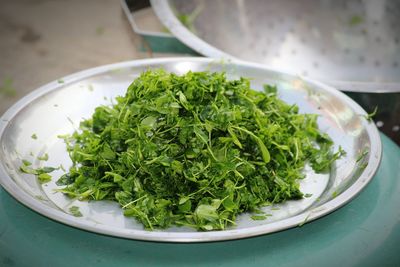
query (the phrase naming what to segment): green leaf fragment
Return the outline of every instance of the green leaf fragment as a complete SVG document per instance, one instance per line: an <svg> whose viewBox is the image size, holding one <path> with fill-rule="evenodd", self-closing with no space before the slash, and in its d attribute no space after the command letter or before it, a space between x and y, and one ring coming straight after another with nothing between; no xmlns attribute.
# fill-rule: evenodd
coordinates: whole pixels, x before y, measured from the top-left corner
<svg viewBox="0 0 400 267"><path fill-rule="evenodd" d="M47 166L35 169L31 167L32 163L26 160L22 160L22 164L20 167L20 171L27 174L31 174L35 175L40 183L43 184L48 182L51 181L52 177L52 176L48 174L60 168L49 167Z"/></svg>
<svg viewBox="0 0 400 267"><path fill-rule="evenodd" d="M368 115L364 115L365 119L369 122L372 122L372 119L376 116L378 109L377 105L372 112L367 114Z"/></svg>
<svg viewBox="0 0 400 267"><path fill-rule="evenodd" d="M38 173L38 177L37 175L39 181L41 184L50 182L52 178L52 176L47 173L40 173L39 175Z"/></svg>
<svg viewBox="0 0 400 267"><path fill-rule="evenodd" d="M42 156L38 156L37 159L43 161L47 161L49 158L48 154L46 153Z"/></svg>
<svg viewBox="0 0 400 267"><path fill-rule="evenodd" d="M30 161L26 160L23 159L22 162L24 166L31 166L32 164Z"/></svg>
<svg viewBox="0 0 400 267"><path fill-rule="evenodd" d="M78 206L72 206L69 208L69 212L74 216L77 217L81 217L83 216L81 212L80 211Z"/></svg>
<svg viewBox="0 0 400 267"><path fill-rule="evenodd" d="M263 220L267 219L267 216L265 215L252 215L251 218L253 220Z"/></svg>

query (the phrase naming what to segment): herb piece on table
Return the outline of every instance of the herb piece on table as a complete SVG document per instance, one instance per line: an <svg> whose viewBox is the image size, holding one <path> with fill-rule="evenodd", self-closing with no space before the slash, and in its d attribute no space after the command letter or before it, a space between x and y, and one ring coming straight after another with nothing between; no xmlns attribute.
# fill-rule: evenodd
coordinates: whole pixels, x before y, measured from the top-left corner
<svg viewBox="0 0 400 267"><path fill-rule="evenodd" d="M117 97L113 106L98 106L90 118L82 121L79 129L70 136L62 136L73 164L69 171L58 180L57 184L64 187L57 190L68 196L82 200L113 200L120 204L126 216L132 216L142 223L146 229L165 228L173 225L194 227L199 230L221 230L233 225L238 215L245 212L255 212L255 220L267 215L260 214L260 207L267 205L305 197L299 188L299 180L304 178L303 169L308 162L316 172L327 172L334 161L345 153L340 147L337 153L331 152L333 144L328 135L319 131L316 114L299 114L297 105L287 105L277 97L277 87L269 85L264 86L265 92L258 92L251 89L249 79L227 80L225 73L191 72L181 76L161 70L150 70L143 73L129 86L125 95Z"/></svg>

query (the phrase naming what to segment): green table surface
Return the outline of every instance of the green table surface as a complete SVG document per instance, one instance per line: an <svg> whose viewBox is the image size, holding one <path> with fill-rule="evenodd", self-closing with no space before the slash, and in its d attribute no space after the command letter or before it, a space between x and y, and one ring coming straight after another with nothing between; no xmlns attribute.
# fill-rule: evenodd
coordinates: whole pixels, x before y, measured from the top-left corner
<svg viewBox="0 0 400 267"><path fill-rule="evenodd" d="M268 235L233 241L209 243L181 244L146 242L117 238L96 234L73 228L51 220L40 215L20 204L0 187L0 266L177 266L308 266L363 266L400 266L400 148L382 134L383 156L380 167L372 181L354 200L338 210L322 218L299 227Z"/></svg>

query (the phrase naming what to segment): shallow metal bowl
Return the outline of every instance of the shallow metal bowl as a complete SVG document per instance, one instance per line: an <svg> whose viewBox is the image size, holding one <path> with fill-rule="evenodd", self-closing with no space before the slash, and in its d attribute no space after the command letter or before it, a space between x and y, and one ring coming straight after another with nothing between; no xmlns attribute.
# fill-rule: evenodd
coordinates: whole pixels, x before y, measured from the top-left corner
<svg viewBox="0 0 400 267"><path fill-rule="evenodd" d="M40 88L23 98L7 111L0 119L0 183L12 196L28 207L47 217L71 226L99 233L133 239L178 242L201 242L244 238L278 231L299 225L326 215L350 201L363 189L372 178L379 165L381 156L381 142L376 126L365 119L366 112L351 99L335 89L318 82L278 72L256 64L227 62L222 62L204 58L165 58L133 61L104 66L80 72L50 83ZM198 232L190 228L174 227L165 230L147 231L132 218L125 218L118 204L107 201L91 201L87 202L70 199L54 190L58 186L54 183L63 173L62 169L55 171L51 182L44 185L39 184L34 176L18 171L23 159L33 162L33 167L48 166L62 166L67 169L71 164L63 142L58 136L74 132L82 119L90 117L96 106L103 104L111 104L114 96L123 95L128 85L143 71L150 68L161 68L180 74L190 71L226 71L228 78L250 77L252 89L261 90L264 83L277 84L280 98L289 103L296 103L302 113L315 113L320 114L318 121L320 129L331 136L335 144L335 150L341 145L348 154L335 163L330 173L316 174L309 169L305 170L306 178L300 182L303 193L312 193L312 197L264 208L273 215L264 221L252 221L248 213L238 217L237 226L224 231ZM83 216L75 218L69 211L70 206L78 206ZM49 161L40 161L36 157L48 153ZM359 155L368 150L368 155L360 159ZM35 134L37 139L31 137Z"/></svg>
<svg viewBox="0 0 400 267"><path fill-rule="evenodd" d="M377 1L371 0L340 0L336 1L314 0L303 1L283 0L221 0L217 1L205 0L151 0L151 5L160 20L170 32L186 45L203 55L216 58L233 58L261 63L273 68L323 81L343 91L362 92L400 92L400 29L399 24L400 2L396 0Z"/></svg>

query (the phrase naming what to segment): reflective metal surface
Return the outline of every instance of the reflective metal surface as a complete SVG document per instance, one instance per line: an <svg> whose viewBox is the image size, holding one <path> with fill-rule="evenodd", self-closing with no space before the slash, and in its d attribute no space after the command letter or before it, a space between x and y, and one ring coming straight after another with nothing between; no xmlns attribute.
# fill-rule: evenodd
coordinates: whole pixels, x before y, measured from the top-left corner
<svg viewBox="0 0 400 267"><path fill-rule="evenodd" d="M205 0L151 0L152 6L162 23L181 41L201 54L216 58L236 58L265 64L270 67L320 80L330 84L343 91L362 92L400 92L400 29L399 25L400 11L400 2L396 0L375 1L371 0L330 1L318 0L307 1L275 0L221 0L217 1ZM197 13L196 18L191 18L191 31L178 20L177 15L184 15L188 17Z"/></svg>
<svg viewBox="0 0 400 267"><path fill-rule="evenodd" d="M202 242L243 238L283 230L318 218L331 212L348 202L360 192L372 178L380 162L381 154L381 143L376 126L365 119L366 113L354 102L342 93L330 87L314 81L274 71L257 64L223 62L202 58L168 58L126 62L95 68L68 76L44 86L22 99L6 112L0 120L0 183L14 197L25 205L47 217L72 226L99 233L135 239L159 241L184 242ZM225 231L197 232L192 229L175 227L157 231L146 231L133 219L124 217L118 204L103 201L82 202L70 199L59 193L54 193L56 179L64 173L61 169L53 173L53 181L41 186L32 175L24 174L19 171L22 158L32 161L34 167L63 165L67 169L71 164L63 142L57 135L71 133L76 130L82 118L88 118L99 104L110 104L115 96L123 94L131 81L147 68L161 68L180 74L192 70L226 71L229 78L250 77L252 88L259 91L265 83L277 84L280 98L287 102L299 104L300 112L321 114L318 121L321 130L329 134L335 143L335 150L341 145L347 153L345 157L338 160L330 173L317 175L310 170L306 170L307 177L300 183L303 192L312 194L312 197L275 206L270 212L272 217L263 221L252 221L247 213L239 217L237 227ZM72 205L79 206L83 216L78 218L69 214L69 209ZM37 156L48 152L50 159L45 162L37 160ZM365 151L370 152L359 161L359 156ZM36 134L38 139L31 139L32 134Z"/></svg>

